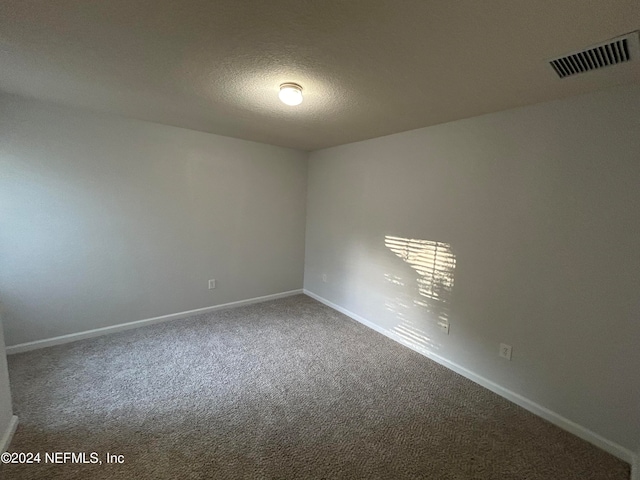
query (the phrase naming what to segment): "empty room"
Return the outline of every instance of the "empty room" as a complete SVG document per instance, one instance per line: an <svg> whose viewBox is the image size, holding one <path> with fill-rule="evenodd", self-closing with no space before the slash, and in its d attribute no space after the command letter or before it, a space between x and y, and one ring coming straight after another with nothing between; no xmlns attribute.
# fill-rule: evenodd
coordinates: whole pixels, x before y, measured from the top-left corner
<svg viewBox="0 0 640 480"><path fill-rule="evenodd" d="M0 480L247 479L640 480L640 5L637 0L205 0L47 0L1 0L0 13Z"/></svg>

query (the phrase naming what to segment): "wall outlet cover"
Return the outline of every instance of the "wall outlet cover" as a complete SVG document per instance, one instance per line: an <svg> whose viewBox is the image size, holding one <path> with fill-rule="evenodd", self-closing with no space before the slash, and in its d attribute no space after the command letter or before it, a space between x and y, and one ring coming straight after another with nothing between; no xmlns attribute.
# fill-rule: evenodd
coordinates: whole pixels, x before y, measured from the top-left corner
<svg viewBox="0 0 640 480"><path fill-rule="evenodd" d="M512 352L512 347L513 346L502 343L500 345L499 352L499 356L504 358L508 360L511 360Z"/></svg>

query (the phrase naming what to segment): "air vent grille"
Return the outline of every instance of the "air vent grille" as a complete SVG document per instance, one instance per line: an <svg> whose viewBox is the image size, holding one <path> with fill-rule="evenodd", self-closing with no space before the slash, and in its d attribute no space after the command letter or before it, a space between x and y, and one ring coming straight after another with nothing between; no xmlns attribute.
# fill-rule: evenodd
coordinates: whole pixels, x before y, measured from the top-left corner
<svg viewBox="0 0 640 480"><path fill-rule="evenodd" d="M554 59L549 62L556 73L560 78L564 78L582 73L626 62L633 58L632 51L636 45L629 44L634 40L633 36L628 35L588 49L575 53Z"/></svg>

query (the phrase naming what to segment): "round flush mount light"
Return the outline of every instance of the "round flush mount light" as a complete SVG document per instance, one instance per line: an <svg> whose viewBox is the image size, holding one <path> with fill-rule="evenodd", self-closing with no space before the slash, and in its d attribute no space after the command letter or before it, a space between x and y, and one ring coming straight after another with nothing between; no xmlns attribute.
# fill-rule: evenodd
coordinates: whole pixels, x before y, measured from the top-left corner
<svg viewBox="0 0 640 480"><path fill-rule="evenodd" d="M279 97L282 102L288 105L293 106L298 105L302 102L303 98L302 93L302 87L295 83L284 83L280 85Z"/></svg>

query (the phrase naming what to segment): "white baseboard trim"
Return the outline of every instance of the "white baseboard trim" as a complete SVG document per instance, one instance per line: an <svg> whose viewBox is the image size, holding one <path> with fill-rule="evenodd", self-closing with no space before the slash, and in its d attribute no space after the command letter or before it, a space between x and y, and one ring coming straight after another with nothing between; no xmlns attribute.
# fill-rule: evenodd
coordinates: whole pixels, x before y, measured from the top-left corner
<svg viewBox="0 0 640 480"><path fill-rule="evenodd" d="M291 296L304 293L302 289L289 291L258 297L207 307L161 316L114 325L40 340L15 345L6 347L6 354L10 355L47 347L118 332L149 325L188 317L199 314L207 313L219 310L248 305Z"/></svg>
<svg viewBox="0 0 640 480"><path fill-rule="evenodd" d="M404 345L503 397L565 430L612 454L622 460L632 465L633 471L632 480L640 480L640 478L634 477L639 475L636 457L631 451L620 445L607 439L592 431L508 389L434 353L411 344L401 337L342 307L305 289L304 293L310 297L380 333Z"/></svg>
<svg viewBox="0 0 640 480"><path fill-rule="evenodd" d="M13 415L11 419L7 428L0 438L0 454L5 452L8 449L14 434L17 428L18 424L18 416Z"/></svg>

